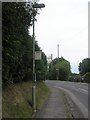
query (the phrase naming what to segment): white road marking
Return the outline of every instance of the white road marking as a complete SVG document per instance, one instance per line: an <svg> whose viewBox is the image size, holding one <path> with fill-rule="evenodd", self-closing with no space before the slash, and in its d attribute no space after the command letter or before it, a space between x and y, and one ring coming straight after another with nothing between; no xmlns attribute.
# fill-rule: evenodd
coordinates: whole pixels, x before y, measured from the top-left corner
<svg viewBox="0 0 90 120"><path fill-rule="evenodd" d="M83 92L88 94L88 91L84 89L81 88L77 88L82 91L83 91Z"/></svg>

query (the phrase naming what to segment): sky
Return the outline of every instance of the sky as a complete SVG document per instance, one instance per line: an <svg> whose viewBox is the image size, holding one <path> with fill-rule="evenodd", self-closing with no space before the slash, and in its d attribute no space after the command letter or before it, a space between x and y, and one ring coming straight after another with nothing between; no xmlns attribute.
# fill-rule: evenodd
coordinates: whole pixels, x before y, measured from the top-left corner
<svg viewBox="0 0 90 120"><path fill-rule="evenodd" d="M79 73L78 68L79 64L83 59L88 57L88 0L39 0L39 3L44 3L45 5L45 7L38 11L41 14L36 16L37 22L35 22L35 31L36 41L38 41L38 43L43 52L49 57L52 53L53 55L53 59L57 57L58 57L57 48L57 44L59 44L59 57L61 57L61 56L70 62L71 67L71 71L74 73ZM30 29L30 34L32 34L32 29Z"/></svg>

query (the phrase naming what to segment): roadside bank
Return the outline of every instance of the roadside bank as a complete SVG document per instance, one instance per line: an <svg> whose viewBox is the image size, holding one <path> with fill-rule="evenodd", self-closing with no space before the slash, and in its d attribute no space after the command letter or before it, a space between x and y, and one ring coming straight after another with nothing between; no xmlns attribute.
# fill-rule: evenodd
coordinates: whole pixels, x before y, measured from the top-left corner
<svg viewBox="0 0 90 120"><path fill-rule="evenodd" d="M11 85L6 88L2 91L2 117L5 118L32 118L33 113L32 104L32 83L30 82L21 82L23 83L13 84ZM48 95L49 90L48 89L46 85L42 82L38 82L36 85L37 97L36 96L37 104L37 109L40 109Z"/></svg>

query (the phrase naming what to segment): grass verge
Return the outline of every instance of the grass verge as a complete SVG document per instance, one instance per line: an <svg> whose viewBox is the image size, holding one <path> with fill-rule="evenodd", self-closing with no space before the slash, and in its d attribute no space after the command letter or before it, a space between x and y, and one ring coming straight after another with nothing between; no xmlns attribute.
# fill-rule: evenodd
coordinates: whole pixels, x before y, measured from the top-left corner
<svg viewBox="0 0 90 120"><path fill-rule="evenodd" d="M13 84L6 88L2 91L2 117L5 118L32 118L33 111L32 106L32 83L28 82L24 82L17 84ZM48 95L49 90L48 89L46 85L42 82L40 82L36 84L36 92L37 90L36 95L37 95L36 100L38 102L36 102L38 110L40 108L41 108L44 102Z"/></svg>

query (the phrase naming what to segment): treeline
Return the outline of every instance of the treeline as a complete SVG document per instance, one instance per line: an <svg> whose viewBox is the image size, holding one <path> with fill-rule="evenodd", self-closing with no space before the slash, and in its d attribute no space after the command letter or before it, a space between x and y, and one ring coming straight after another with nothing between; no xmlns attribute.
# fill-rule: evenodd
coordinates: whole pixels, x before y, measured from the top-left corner
<svg viewBox="0 0 90 120"><path fill-rule="evenodd" d="M76 82L83 82L90 83L90 58L84 58L79 64L78 68L79 72L79 74L73 73L70 75L69 81Z"/></svg>
<svg viewBox="0 0 90 120"><path fill-rule="evenodd" d="M79 63L79 71L82 77L84 82L86 82L90 83L90 58L86 58L82 60L83 61Z"/></svg>
<svg viewBox="0 0 90 120"><path fill-rule="evenodd" d="M48 65L48 73L47 75L48 79L55 80L67 81L76 82L85 82L90 83L90 58L85 58L81 61L83 62L80 62L78 67L79 73L80 74L74 73L72 73L71 70L70 62L65 59L62 57L58 59L58 58L53 59Z"/></svg>
<svg viewBox="0 0 90 120"><path fill-rule="evenodd" d="M3 86L7 85L7 84L19 82L24 81L32 80L33 74L32 70L33 68L33 62L32 64L33 56L33 40L31 35L29 35L29 30L27 30L31 27L32 23L32 12L29 5L29 7L27 7L28 5L24 2L2 2L2 39L2 80ZM43 51L42 54L42 58L40 61L36 61L36 74L38 74L37 80L41 80L45 79L46 72L47 68L47 61L46 56ZM40 50L40 46L39 48L37 41L35 44L35 51Z"/></svg>
<svg viewBox="0 0 90 120"><path fill-rule="evenodd" d="M69 61L68 61L62 57L61 58L57 59L59 58L56 58L49 63L49 68L48 75L48 79L50 79L53 80L51 79L56 80L67 81L68 80L71 73L71 67Z"/></svg>

